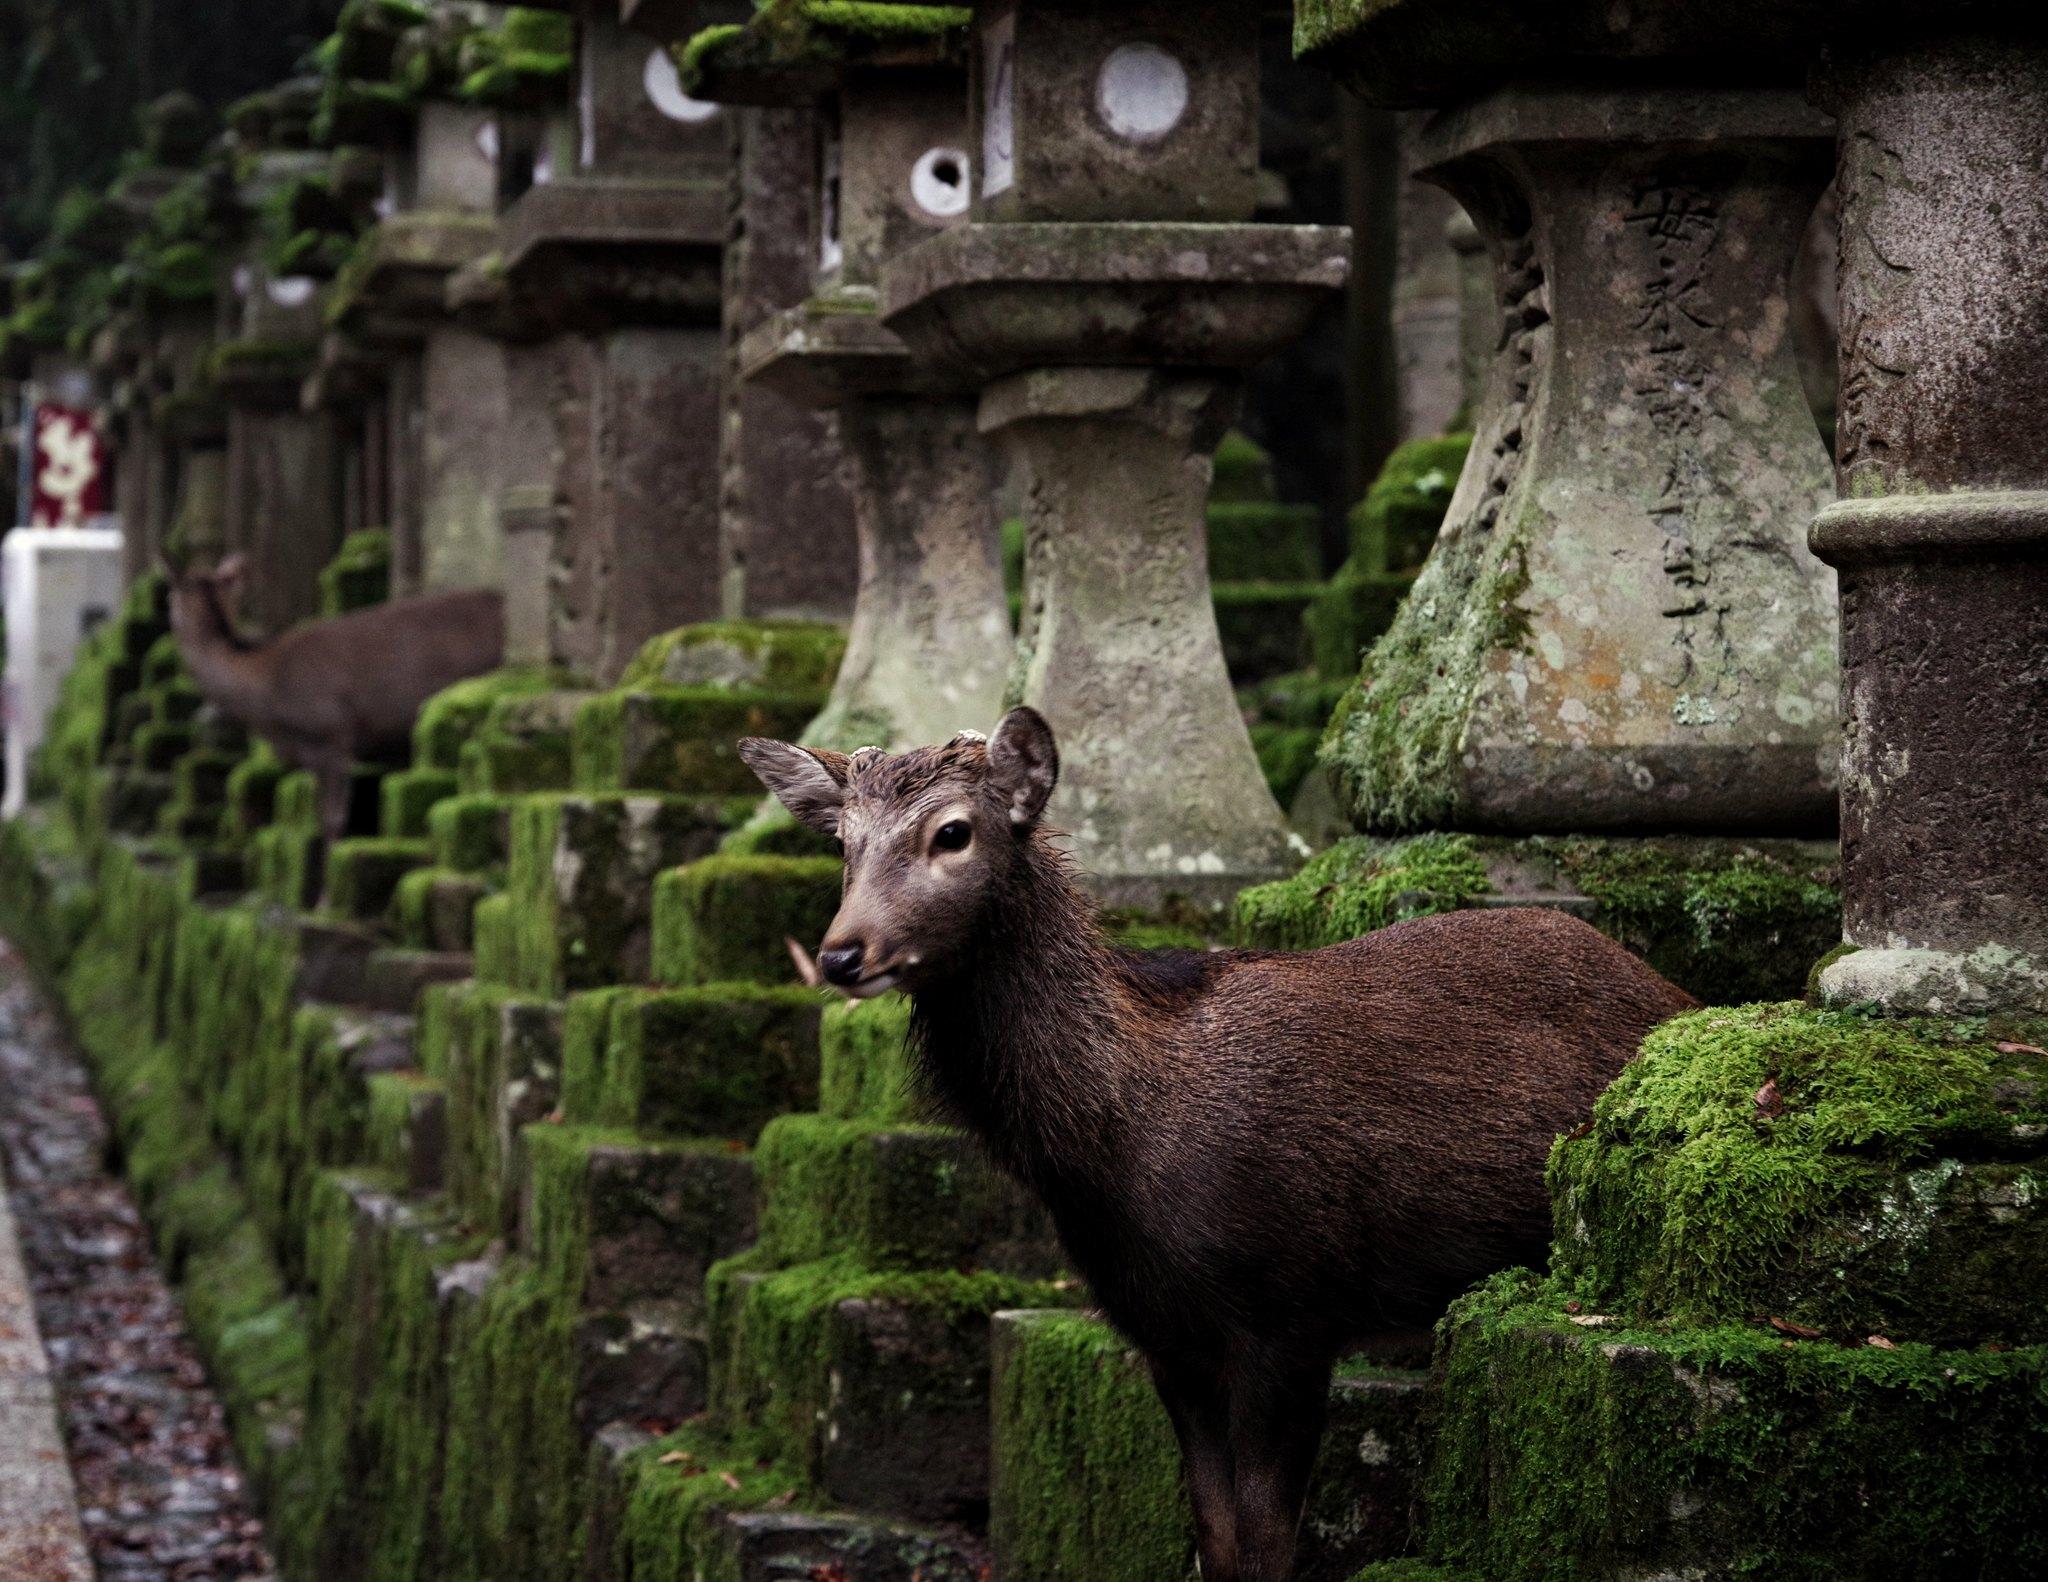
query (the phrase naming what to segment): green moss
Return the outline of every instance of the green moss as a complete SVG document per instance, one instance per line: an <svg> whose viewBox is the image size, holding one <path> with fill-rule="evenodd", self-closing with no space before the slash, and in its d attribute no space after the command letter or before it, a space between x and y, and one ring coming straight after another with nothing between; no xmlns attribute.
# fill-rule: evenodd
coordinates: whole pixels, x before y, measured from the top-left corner
<svg viewBox="0 0 2048 1582"><path fill-rule="evenodd" d="M731 982L790 982L796 974L785 942L791 939L813 950L839 905L841 865L836 858L780 858L719 855L661 875L655 889L653 969L658 982L676 986Z"/></svg>
<svg viewBox="0 0 2048 1582"><path fill-rule="evenodd" d="M385 837L419 839L429 836L429 817L434 805L458 792L455 773L447 770L419 769L388 775L381 784L380 828Z"/></svg>
<svg viewBox="0 0 2048 1582"><path fill-rule="evenodd" d="M436 802L427 814L428 833L436 864L454 871L483 874L502 866L508 852L510 809L508 799L493 795L459 795Z"/></svg>
<svg viewBox="0 0 2048 1582"><path fill-rule="evenodd" d="M801 1493L802 1479L795 1470L773 1459L772 1448L762 1434L720 1435L702 1422L686 1425L635 1452L620 1471L624 1487L614 1560L621 1574L653 1582L684 1582L717 1575L711 1569L723 1549L721 1519L728 1512L788 1505Z"/></svg>
<svg viewBox="0 0 2048 1582"><path fill-rule="evenodd" d="M430 861L430 847L424 840L381 838L354 838L336 842L328 854L325 887L325 905L339 916L366 922L381 922L389 913L400 879Z"/></svg>
<svg viewBox="0 0 2048 1582"><path fill-rule="evenodd" d="M925 1117L915 1094L907 1046L910 1026L910 1003L906 996L891 994L864 1001L844 1001L826 1007L821 1020L820 1110L828 1116L843 1119L862 1118L876 1124L914 1122Z"/></svg>
<svg viewBox="0 0 2048 1582"><path fill-rule="evenodd" d="M1840 916L1834 848L1810 843L1693 839L1500 838L1463 835L1424 835L1401 839L1347 838L1318 856L1294 877L1243 891L1236 904L1235 927L1239 942L1261 948L1301 949L1333 944L1408 917L1455 909L1497 895L1582 896L1591 921L1690 992L1716 1003L1783 997L1800 992L1811 962L1839 938Z"/></svg>
<svg viewBox="0 0 2048 1582"><path fill-rule="evenodd" d="M640 790L702 795L745 796L759 792L759 782L738 756L737 742L748 735L790 740L801 733L822 700L817 694L764 692L751 689L665 686L651 689L625 689L593 698L576 712L573 746L576 785L585 790Z"/></svg>
<svg viewBox="0 0 2048 1582"><path fill-rule="evenodd" d="M301 380L308 374L319 349L314 343L293 341L283 342L245 339L221 343L213 349L209 362L209 375L216 383Z"/></svg>
<svg viewBox="0 0 2048 1582"><path fill-rule="evenodd" d="M573 1003L565 1038L564 1111L571 1121L645 1132L740 1138L749 1142L769 1118L817 1103L819 997L808 989L729 984L689 990L600 992L601 1005L584 1008L585 996Z"/></svg>
<svg viewBox="0 0 2048 1582"><path fill-rule="evenodd" d="M620 687L625 691L662 686L743 688L769 693L828 693L844 651L845 635L840 628L826 623L787 621L697 623L661 634L645 644L622 676Z"/></svg>
<svg viewBox="0 0 2048 1582"><path fill-rule="evenodd" d="M567 674L555 668L538 666L511 666L457 683L432 697L421 709L412 735L415 766L449 771L460 769L463 746L475 736L499 700L557 690L571 684Z"/></svg>
<svg viewBox="0 0 2048 1582"><path fill-rule="evenodd" d="M1294 877L1243 891L1236 904L1236 927L1242 941L1263 948L1304 949L1357 937L1400 920L1453 910L1489 892L1492 886L1470 836L1425 835L1391 843L1353 836L1311 859Z"/></svg>
<svg viewBox="0 0 2048 1582"><path fill-rule="evenodd" d="M1846 1576L2020 1578L2048 1566L2048 1535L2032 1492L2048 1474L2040 1423L2048 1351L1942 1351L1906 1342L1893 1348L1794 1341L1759 1325L1675 1330L1616 1325L1590 1329L1570 1322L1562 1294L1519 1272L1497 1277L1455 1307L1443 1326L1436 1381L1441 1403L1425 1490L1424 1548L1431 1557L1499 1582L1574 1582L1585 1575L1703 1573L1826 1582Z"/></svg>
<svg viewBox="0 0 2048 1582"><path fill-rule="evenodd" d="M1321 570L1318 542L1318 514L1313 507L1286 506L1262 501L1212 501L1207 509L1209 570L1212 581L1221 584L1239 582L1304 583L1316 580Z"/></svg>
<svg viewBox="0 0 2048 1582"><path fill-rule="evenodd" d="M1243 684L1299 669L1306 658L1303 616L1322 589L1319 583L1253 583L1218 583L1212 590L1212 600L1227 665L1234 681Z"/></svg>
<svg viewBox="0 0 2048 1582"><path fill-rule="evenodd" d="M2048 1058L1999 1050L2000 1035L1981 1022L1901 1022L1784 1005L1703 1011L1666 1024L1597 1104L1589 1132L1560 1142L1551 1163L1560 1268L1589 1302L1696 1323L1771 1314L1850 1338L1874 1332L1946 1343L2048 1340L2035 1292L2048 1277L2048 1156Z"/></svg>
<svg viewBox="0 0 2048 1582"><path fill-rule="evenodd" d="M380 528L351 533L320 577L323 615L331 617L382 603L388 598L391 558L391 534Z"/></svg>
<svg viewBox="0 0 2048 1582"><path fill-rule="evenodd" d="M1261 724L1251 727L1251 736L1263 776L1276 801L1284 808L1291 804L1302 783L1315 766L1321 731L1314 727Z"/></svg>
<svg viewBox="0 0 2048 1582"><path fill-rule="evenodd" d="M1521 603L1528 587L1527 557L1517 524L1503 520L1483 543L1472 542L1461 555L1432 555L1386 634L1366 655L1356 683L1333 717L1321 754L1360 828L1390 832L1455 824L1456 777L1472 698L1492 654L1519 645L1528 627ZM1360 575L1394 571L1407 530L1392 503L1405 497L1417 511L1437 508L1434 488L1425 492L1420 484L1446 468L1416 452L1389 479L1389 494L1353 525L1361 540L1350 563Z"/></svg>

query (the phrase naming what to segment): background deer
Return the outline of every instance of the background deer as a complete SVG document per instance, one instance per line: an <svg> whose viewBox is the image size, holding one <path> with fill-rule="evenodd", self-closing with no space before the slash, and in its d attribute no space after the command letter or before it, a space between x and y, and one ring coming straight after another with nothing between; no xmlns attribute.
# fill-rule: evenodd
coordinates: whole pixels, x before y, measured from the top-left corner
<svg viewBox="0 0 2048 1582"><path fill-rule="evenodd" d="M825 978L857 998L900 987L912 994L915 1059L928 1090L1042 1198L1104 1311L1143 1351L1181 1442L1205 1582L1282 1582L1288 1573L1336 1356L1366 1336L1433 1320L1450 1297L1493 1269L1543 1258L1550 1224L1543 1172L1551 1142L1581 1119L1652 1027L1695 1002L1587 924L1544 910L1467 911L1407 923L1310 953L1131 951L1112 947L1041 817L1058 775L1055 739L1041 716L1019 708L995 732L893 756L868 748L852 756L748 739L741 755L801 822L840 841L846 862L842 905L817 958Z"/></svg>
<svg viewBox="0 0 2048 1582"><path fill-rule="evenodd" d="M169 571L171 625L187 667L208 702L269 743L286 764L313 772L319 783L323 827L330 840L346 832L351 764L405 762L415 717L426 700L454 682L491 670L504 662L503 596L491 590L463 591L396 600L336 618L303 624L265 642L252 642L240 634L233 619L234 594L245 572L243 557L235 554L211 570Z"/></svg>

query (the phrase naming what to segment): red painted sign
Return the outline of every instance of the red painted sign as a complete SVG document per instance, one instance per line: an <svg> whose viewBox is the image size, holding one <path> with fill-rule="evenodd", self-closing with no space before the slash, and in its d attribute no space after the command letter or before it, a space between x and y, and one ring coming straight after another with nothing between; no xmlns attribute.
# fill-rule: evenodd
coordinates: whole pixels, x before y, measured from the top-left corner
<svg viewBox="0 0 2048 1582"><path fill-rule="evenodd" d="M33 481L30 526L43 528L82 526L108 510L106 446L92 411L46 403L34 409L32 455Z"/></svg>

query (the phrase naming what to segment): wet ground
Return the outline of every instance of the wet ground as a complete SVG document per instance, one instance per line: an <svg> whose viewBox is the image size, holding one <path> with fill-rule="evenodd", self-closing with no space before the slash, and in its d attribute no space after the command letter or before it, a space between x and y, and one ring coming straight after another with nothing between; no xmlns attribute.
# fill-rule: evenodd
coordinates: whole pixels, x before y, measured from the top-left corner
<svg viewBox="0 0 2048 1582"><path fill-rule="evenodd" d="M13 949L0 940L0 1151L33 1303L55 1380L60 1422L74 1473L80 1515L100 1582L208 1582L270 1578L273 1572L231 1451L221 1410L150 1248L148 1235L121 1181L106 1169L107 1131L79 1060Z"/></svg>

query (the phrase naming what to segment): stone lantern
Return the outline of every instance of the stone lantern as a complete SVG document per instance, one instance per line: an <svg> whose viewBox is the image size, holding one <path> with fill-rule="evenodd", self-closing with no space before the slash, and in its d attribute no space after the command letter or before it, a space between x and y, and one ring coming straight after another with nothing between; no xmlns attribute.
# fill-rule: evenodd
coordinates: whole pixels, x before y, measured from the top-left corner
<svg viewBox="0 0 2048 1582"><path fill-rule="evenodd" d="M1773 88L1729 58L1729 30L1669 6L1635 6L1612 18L1587 5L1492 33L1461 6L1441 31L1402 4L1304 7L1297 37L1353 87L1380 102L1438 107L1414 138L1420 174L1458 197L1493 255L1499 319L1472 451L1433 556L1389 634L1373 651L1324 751L1360 827L1388 832L1440 827L1503 831L1825 833L1834 811L1833 575L1806 550L1803 525L1827 495L1827 456L1802 391L1786 300L1792 259L1829 173L1830 124L1797 92L1795 71ZM1613 90L1574 86L1590 61L1651 61L1665 78Z"/></svg>
<svg viewBox="0 0 2048 1582"><path fill-rule="evenodd" d="M1052 820L1073 835L1077 857L1112 902L1151 905L1173 894L1208 901L1287 868L1295 855L1290 833L1263 782L1229 683L1210 600L1203 530L1210 455L1236 408L1241 371L1295 337L1346 276L1347 231L1251 224L1258 180L1256 15L1221 1L1113 5L997 0L974 8L969 148L977 163L969 221L904 251L882 269L883 320L924 357L945 359L981 387L979 425L1002 441L1027 510L1027 608L1012 692L1045 712L1062 739L1063 772Z"/></svg>
<svg viewBox="0 0 2048 1582"><path fill-rule="evenodd" d="M506 342L516 439L509 447L499 504L508 560L509 625L514 659L557 662L599 683L614 679L646 639L668 628L720 614L719 433L721 259L728 219L729 119L717 106L682 93L668 52L623 29L609 0L562 6L577 15L577 65L570 146L500 217L495 252L456 278L450 298Z"/></svg>
<svg viewBox="0 0 2048 1582"><path fill-rule="evenodd" d="M885 258L964 219L970 198L964 27L957 11L905 6L887 37L839 29L799 7L775 7L722 47L696 57L703 90L718 98L769 103L817 103L821 202L813 228L817 290L804 302L764 320L741 344L744 375L802 404L835 411L841 438L854 463L854 505L862 574L846 651L831 700L803 739L846 750L873 743L900 749L988 726L1000 712L1012 633L1002 582L990 457L976 425L977 391L930 357L916 355L876 318L875 278Z"/></svg>
<svg viewBox="0 0 2048 1582"><path fill-rule="evenodd" d="M857 581L851 501L843 457L829 412L796 405L739 375L740 343L763 319L806 298L813 283L810 225L817 203L816 116L808 105L730 106L730 210L721 274L721 319L725 345L719 445L720 568L725 617L846 620ZM663 61L676 65L685 45L704 28L738 26L754 14L752 0L620 0L616 14L627 28L664 45ZM682 93L679 78L664 91Z"/></svg>

